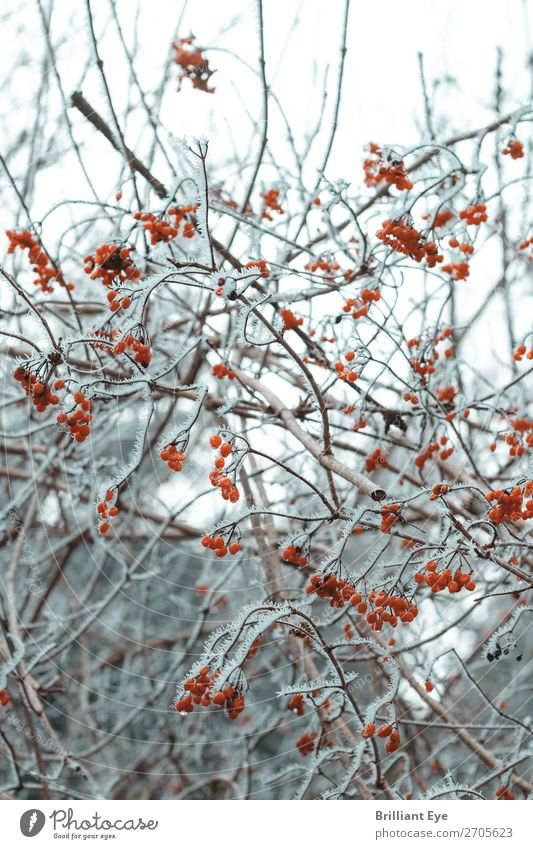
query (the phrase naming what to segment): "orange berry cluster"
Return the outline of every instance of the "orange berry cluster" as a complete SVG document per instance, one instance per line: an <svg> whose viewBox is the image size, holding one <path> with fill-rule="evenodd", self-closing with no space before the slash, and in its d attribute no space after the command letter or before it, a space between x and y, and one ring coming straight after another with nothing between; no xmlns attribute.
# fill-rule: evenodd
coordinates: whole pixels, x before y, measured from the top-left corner
<svg viewBox="0 0 533 849"><path fill-rule="evenodd" d="M338 378L346 381L353 382L357 380L359 376L357 372L354 371L340 361L337 361L334 366ZM343 355L349 364L354 360L356 354L352 351L348 351Z"/></svg>
<svg viewBox="0 0 533 849"><path fill-rule="evenodd" d="M320 575L316 574L311 577L310 583L305 590L307 594L316 593L318 597L329 599L330 607L341 608L348 604L356 608L357 612L366 616L366 620L373 631L380 631L384 623L388 623L392 628L396 628L399 621L405 624L412 622L418 614L418 608L405 598L381 591L377 593L373 591L369 594L367 603L363 600L360 594L346 581L331 575L325 578Z"/></svg>
<svg viewBox="0 0 533 849"><path fill-rule="evenodd" d="M235 555L241 550L241 546L239 542L235 541L228 544L224 537L222 536L211 537L210 535L204 535L201 541L202 547L209 548L214 551L217 557L222 558L228 554Z"/></svg>
<svg viewBox="0 0 533 849"><path fill-rule="evenodd" d="M202 48L193 45L194 39L194 35L187 38L182 38L172 44L172 47L175 53L174 58L174 62L182 69L178 81L178 90L181 89L182 81L186 78L190 80L193 87L208 93L214 93L215 89L209 86L210 77L216 72L210 69Z"/></svg>
<svg viewBox="0 0 533 849"><path fill-rule="evenodd" d="M495 501L496 505L490 510L488 516L491 521L500 524L507 520L512 521L517 521L521 519L528 519L533 517L533 481L525 481L523 492L519 485L515 486L509 493L500 489L487 492L486 497L489 502ZM527 500L524 506L523 503L525 497Z"/></svg>
<svg viewBox="0 0 533 849"><path fill-rule="evenodd" d="M311 263L307 263L304 267L305 269L314 273L321 270L324 274L324 279L331 282L336 274L340 269L340 265L336 262L332 260L329 261L320 257L319 259Z"/></svg>
<svg viewBox="0 0 533 849"><path fill-rule="evenodd" d="M110 311L114 313L121 309L127 310L132 302L131 297L127 296L121 296L118 291L112 290L108 293L107 298L108 302Z"/></svg>
<svg viewBox="0 0 533 849"><path fill-rule="evenodd" d="M293 312L289 309L281 309L280 314L283 320L284 330L296 329L303 324L303 319L295 316Z"/></svg>
<svg viewBox="0 0 533 849"><path fill-rule="evenodd" d="M177 472L181 471L183 467L182 463L186 461L186 457L184 453L178 450L176 444L168 444L160 453L160 458L165 461L170 469Z"/></svg>
<svg viewBox="0 0 533 849"><path fill-rule="evenodd" d="M352 318L356 320L367 315L370 303L379 301L381 298L379 291L374 289L363 288L358 299L354 298L348 299L342 308L344 313L352 313Z"/></svg>
<svg viewBox="0 0 533 849"><path fill-rule="evenodd" d="M533 422L526 418L519 418L511 420L515 432L500 436L509 447L509 455L512 457L521 457L526 452L526 447L533 447Z"/></svg>
<svg viewBox="0 0 533 849"><path fill-rule="evenodd" d="M429 497L430 500L437 500L441 496L447 494L449 490L448 486L444 484L436 484L432 486L432 491Z"/></svg>
<svg viewBox="0 0 533 849"><path fill-rule="evenodd" d="M144 230L150 234L150 239L152 246L160 242L168 243L178 235L178 228L170 223L163 219L158 219L156 215L152 213L145 213L135 212L134 218L142 222Z"/></svg>
<svg viewBox="0 0 533 849"><path fill-rule="evenodd" d="M414 405L420 404L419 403L419 398L414 393L410 392L405 392L403 396L404 400L409 402Z"/></svg>
<svg viewBox="0 0 533 849"><path fill-rule="evenodd" d="M515 800L515 796L510 790L508 786L500 786L496 791L496 800Z"/></svg>
<svg viewBox="0 0 533 849"><path fill-rule="evenodd" d="M390 185L394 185L399 191L410 190L414 185L408 178L404 165L403 160L393 160L390 156L384 161L383 155L378 145L371 143L369 146L370 152L377 158L367 158L363 163L363 168L365 175L365 184L368 186L376 186L384 180Z"/></svg>
<svg viewBox="0 0 533 849"><path fill-rule="evenodd" d="M304 732L300 738L296 742L295 746L298 750L300 754L304 757L313 752L314 748L318 735L311 735L307 732Z"/></svg>
<svg viewBox="0 0 533 849"><path fill-rule="evenodd" d="M379 467L385 468L389 466L385 455L379 447L370 455L365 460L365 468L367 472L373 472Z"/></svg>
<svg viewBox="0 0 533 849"><path fill-rule="evenodd" d="M90 434L90 422L92 421L91 406L91 401L85 398L84 394L78 391L73 395L76 406L70 415L64 412L58 413L57 420L58 424L67 426L70 433L78 443L83 443Z"/></svg>
<svg viewBox="0 0 533 849"><path fill-rule="evenodd" d="M116 245L102 244L96 250L94 256L88 256L83 259L86 264L84 271L90 275L91 279L101 279L104 286L109 289L114 285L119 285L127 281L132 282L140 277L140 272L133 263L130 257L131 248L121 248Z"/></svg>
<svg viewBox="0 0 533 849"><path fill-rule="evenodd" d="M517 347L517 348L513 356L513 359L518 362L521 362L524 356L529 360L533 359L533 348L527 349L526 345L522 344Z"/></svg>
<svg viewBox="0 0 533 849"><path fill-rule="evenodd" d="M467 242L461 243L455 238L450 238L449 243L450 247L455 248L459 250L463 253L467 255L472 255L474 252L474 246Z"/></svg>
<svg viewBox="0 0 533 849"><path fill-rule="evenodd" d="M187 694L184 698L176 701L176 710L181 713L191 713L196 705L207 707L212 704L225 709L230 719L236 719L244 708L245 704L244 696L238 694L234 687L230 685L215 693L213 691L218 674L210 676L208 667L202 667L197 676L187 679L184 683L184 689Z"/></svg>
<svg viewBox="0 0 533 849"><path fill-rule="evenodd" d="M15 380L19 382L24 390L27 397L31 398L35 408L38 412L45 412L48 406L56 406L59 402L59 397L52 392L49 384L38 379L38 375L19 365L12 373ZM59 379L52 384L54 389L59 390L64 387L64 381Z"/></svg>
<svg viewBox="0 0 533 849"><path fill-rule="evenodd" d="M130 350L134 353L133 359L137 363L145 367L149 365L152 359L149 345L131 334L127 334L124 338L115 344L113 350L114 354L123 354Z"/></svg>
<svg viewBox="0 0 533 849"><path fill-rule="evenodd" d="M218 433L209 438L212 449L219 449L219 454L215 460L215 469L208 475L213 486L220 487L222 496L224 500L228 500L232 503L238 502L240 494L238 489L232 481L223 472L226 458L229 457L233 450L233 445L229 442L223 442L222 438Z"/></svg>
<svg viewBox="0 0 533 849"><path fill-rule="evenodd" d="M506 145L502 150L502 155L510 155L512 159L522 158L524 156L523 143L517 139L513 139L508 141Z"/></svg>
<svg viewBox="0 0 533 849"><path fill-rule="evenodd" d="M117 515L119 511L114 501L115 494L114 494L113 490L109 490L106 494L105 499L97 504L97 511L99 515L100 524L99 527L99 532L104 535L108 533L110 528L109 520Z"/></svg>
<svg viewBox="0 0 533 849"><path fill-rule="evenodd" d="M213 366L212 371L213 376L221 380L225 377L227 377L231 380L235 379L235 373L224 364L220 363Z"/></svg>
<svg viewBox="0 0 533 849"><path fill-rule="evenodd" d="M471 225L478 226L482 223L487 221L488 217L486 211L486 205L482 203L478 203L467 208L467 209L460 211L459 217L466 222L467 225Z"/></svg>
<svg viewBox="0 0 533 849"><path fill-rule="evenodd" d="M269 277L270 272L267 266L266 260L261 259L256 261L250 261L245 265L246 269L257 268L260 272L261 277L265 279Z"/></svg>
<svg viewBox="0 0 533 849"><path fill-rule="evenodd" d="M469 275L469 263L465 261L453 262L442 266L442 273L450 274L455 281L466 279Z"/></svg>
<svg viewBox="0 0 533 849"><path fill-rule="evenodd" d="M285 562L304 567L308 564L308 557L302 554L302 550L291 544L284 549L282 553L282 560Z"/></svg>
<svg viewBox="0 0 533 849"><path fill-rule="evenodd" d="M432 459L434 453L438 451L445 446L448 440L446 436L440 438L439 442L430 443L424 451L416 457L414 462L416 467L421 471L424 469L426 462ZM446 460L453 452L453 448L441 450L440 457L441 460Z"/></svg>
<svg viewBox="0 0 533 849"><path fill-rule="evenodd" d="M342 608L349 602L355 607L362 601L361 597L351 585L346 581L342 579L337 579L333 574L326 577L319 574L315 574L311 576L310 582L306 589L307 594L315 594L320 598L329 599L331 608Z"/></svg>
<svg viewBox="0 0 533 849"><path fill-rule="evenodd" d="M287 705L287 709L299 716L303 716L305 711L304 704L304 700L303 695L299 694L295 694L289 701Z"/></svg>
<svg viewBox="0 0 533 849"><path fill-rule="evenodd" d="M457 389L451 385L447 385L447 386L439 388L437 391L437 395L438 399L443 405L448 407L453 408L455 401L455 397L457 393Z"/></svg>
<svg viewBox="0 0 533 849"><path fill-rule="evenodd" d="M418 614L418 607L401 596L396 596L383 590L377 593L373 590L368 597L368 603L374 609L367 613L366 618L368 623L374 631L380 631L384 623L388 623L392 628L396 628L400 620L404 625L412 622ZM362 613L366 612L366 604L364 611L361 604L357 606L358 612Z"/></svg>
<svg viewBox="0 0 533 849"><path fill-rule="evenodd" d="M270 221L274 220L269 210L283 215L284 211L278 200L280 196L280 191L272 188L260 195L263 200L263 209L261 213L261 218Z"/></svg>
<svg viewBox="0 0 533 849"><path fill-rule="evenodd" d="M445 568L441 572L437 572L438 564L436 560L429 560L426 564L424 571L417 572L414 577L417 584L425 584L430 587L433 593L438 593L446 589L452 594L460 592L463 588L470 592L475 591L476 585L469 573L465 573L458 569L453 574L451 569Z"/></svg>
<svg viewBox="0 0 533 849"><path fill-rule="evenodd" d="M74 288L74 284L65 282L63 275L54 265L52 261L39 243L28 230L19 232L8 230L6 234L10 240L10 244L8 248L8 253L13 254L16 248L23 250L28 250L29 259L32 265L32 269L37 276L32 283L41 287L42 292L49 293L53 292L52 282L56 282L62 287L71 292Z"/></svg>
<svg viewBox="0 0 533 849"><path fill-rule="evenodd" d="M198 208L198 204L190 204L180 207L173 207L168 209L168 215L174 216L175 220L175 226L179 233L179 229L186 216L190 214L194 214ZM186 238L192 238L195 234L195 229L193 223L187 220L183 224L182 232L181 235Z"/></svg>
<svg viewBox="0 0 533 849"><path fill-rule="evenodd" d="M454 213L448 209L444 209L436 213L433 219L431 227L434 229L438 229L444 227L448 222L454 218ZM432 216L429 214L423 216L424 220L429 220Z"/></svg>
<svg viewBox="0 0 533 849"><path fill-rule="evenodd" d="M4 707L11 701L10 697L7 692L8 691L2 690L0 690L0 704L3 708Z"/></svg>
<svg viewBox="0 0 533 849"><path fill-rule="evenodd" d="M411 257L420 263L425 257L427 267L432 268L443 261L443 256L439 254L436 244L432 242L425 242L421 233L407 221L401 218L395 221L385 220L382 224L382 229L378 230L376 234L381 241L395 251Z"/></svg>
<svg viewBox="0 0 533 849"><path fill-rule="evenodd" d="M382 739L388 739L386 746L386 750L387 754L391 754L398 749L400 742L400 735L398 731L393 730L392 724L381 725L377 730L377 735ZM374 722L367 724L361 732L361 736L366 740L372 738L376 732L376 727Z"/></svg>
<svg viewBox="0 0 533 849"><path fill-rule="evenodd" d="M389 505L383 505L381 509L381 522L380 529L382 533L388 534L391 530L398 518L398 514L401 506L397 504L391 504Z"/></svg>
<svg viewBox="0 0 533 849"><path fill-rule="evenodd" d="M420 375L422 379L422 383L426 383L426 376L429 374L434 374L435 372L434 360L428 357L424 362L411 358L409 361L411 366L415 372L415 373Z"/></svg>

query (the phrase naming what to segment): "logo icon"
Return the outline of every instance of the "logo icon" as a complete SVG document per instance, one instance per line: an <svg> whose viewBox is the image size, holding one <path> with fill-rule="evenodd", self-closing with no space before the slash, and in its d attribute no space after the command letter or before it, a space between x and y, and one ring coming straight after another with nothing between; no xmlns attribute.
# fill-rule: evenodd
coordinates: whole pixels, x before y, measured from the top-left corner
<svg viewBox="0 0 533 849"><path fill-rule="evenodd" d="M20 829L23 835L27 837L32 837L40 833L45 824L46 818L44 813L37 809L30 809L23 813L20 819Z"/></svg>

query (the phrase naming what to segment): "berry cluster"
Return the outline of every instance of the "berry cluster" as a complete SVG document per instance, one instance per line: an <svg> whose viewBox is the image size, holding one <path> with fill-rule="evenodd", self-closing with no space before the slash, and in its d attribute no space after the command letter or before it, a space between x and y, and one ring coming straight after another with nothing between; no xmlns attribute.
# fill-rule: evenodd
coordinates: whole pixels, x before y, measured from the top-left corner
<svg viewBox="0 0 533 849"><path fill-rule="evenodd" d="M295 746L298 750L300 754L304 757L313 752L314 748L318 735L312 735L305 731L300 738L296 742Z"/></svg>
<svg viewBox="0 0 533 849"><path fill-rule="evenodd" d="M524 157L524 151L522 142L517 139L509 139L505 147L501 151L503 155L510 155L512 159L516 159Z"/></svg>
<svg viewBox="0 0 533 849"><path fill-rule="evenodd" d="M93 417L91 413L91 401L85 398L85 394L79 391L74 393L75 409L69 414L62 412L58 413L57 418L58 424L66 426L76 442L83 443L90 434L90 425Z"/></svg>
<svg viewBox="0 0 533 849"><path fill-rule="evenodd" d="M108 533L110 528L109 520L117 515L119 511L116 505L116 494L113 490L109 490L106 494L105 499L97 504L97 510L99 517L100 524L99 527L99 532L104 535Z"/></svg>
<svg viewBox="0 0 533 849"><path fill-rule="evenodd" d="M454 214L450 209L445 209L437 212L432 220L431 229L439 229L445 226L448 222L454 218ZM427 214L421 217L425 220L431 220L431 214Z"/></svg>
<svg viewBox="0 0 533 849"><path fill-rule="evenodd" d="M382 533L388 534L397 520L400 509L400 505L396 504L391 504L389 505L383 505L381 509L381 522L380 529Z"/></svg>
<svg viewBox="0 0 533 849"><path fill-rule="evenodd" d="M307 594L316 594L319 598L328 599L332 608L343 608L348 602L355 606L359 605L362 600L360 595L356 591L348 582L342 579L338 579L333 575L324 576L319 574L315 574L311 576L310 582L306 589Z"/></svg>
<svg viewBox="0 0 533 849"><path fill-rule="evenodd" d="M340 361L337 361L334 366L338 378L346 381L353 382L357 380L359 376L357 372L351 370L351 368ZM343 355L349 364L354 360L356 354L352 351L348 351Z"/></svg>
<svg viewBox="0 0 533 849"><path fill-rule="evenodd" d="M250 261L245 265L246 269L258 268L260 273L261 277L265 279L269 277L270 272L267 266L266 260L261 259L256 261Z"/></svg>
<svg viewBox="0 0 533 849"><path fill-rule="evenodd" d="M222 438L218 433L209 438L212 449L219 449L219 455L215 458L214 469L209 476L212 485L220 488L223 499L234 503L238 501L240 497L240 493L234 482L228 476L223 473L226 459L231 455L233 448L231 442L223 442Z"/></svg>
<svg viewBox="0 0 533 849"><path fill-rule="evenodd" d="M11 701L10 697L7 692L8 691L2 690L0 690L0 706L4 707Z"/></svg>
<svg viewBox="0 0 533 849"><path fill-rule="evenodd" d="M354 321L367 315L370 303L379 301L381 298L379 291L374 289L363 288L358 299L352 298L348 299L342 308L345 313L351 313Z"/></svg>
<svg viewBox="0 0 533 849"><path fill-rule="evenodd" d="M220 363L213 366L212 371L213 376L221 380L225 377L227 377L232 381L235 377L235 373L224 364Z"/></svg>
<svg viewBox="0 0 533 849"><path fill-rule="evenodd" d="M295 694L289 701L287 705L287 709L299 716L303 716L305 711L304 704L304 700L303 695L299 694Z"/></svg>
<svg viewBox="0 0 533 849"><path fill-rule="evenodd" d="M414 577L417 584L425 584L430 587L433 593L438 593L444 590L448 589L449 593L454 594L460 592L463 588L470 592L475 591L476 585L472 578L471 574L465 573L458 569L453 574L451 569L447 568L438 573L438 563L434 560L429 560L426 564L424 570L416 573Z"/></svg>
<svg viewBox="0 0 533 849"><path fill-rule="evenodd" d="M121 340L114 345L113 350L114 354L123 354L129 351L133 352L133 358L135 362L144 367L148 367L152 359L150 348L146 341L144 341L129 333Z"/></svg>
<svg viewBox="0 0 533 849"><path fill-rule="evenodd" d="M311 263L308 263L303 267L307 270L313 273L319 271L323 272L324 279L328 282L333 282L335 275L340 269L340 265L332 259L328 260L323 258L320 258ZM344 275L349 278L351 271Z"/></svg>
<svg viewBox="0 0 533 849"><path fill-rule="evenodd" d="M214 93L215 89L209 86L209 81L211 77L216 71L210 69L208 62L204 55L203 48L192 45L196 38L192 35L187 38L182 38L172 44L174 52L174 62L182 69L178 79L178 89L180 91L183 79L187 78L191 81L193 88L201 90L207 93Z"/></svg>
<svg viewBox="0 0 533 849"><path fill-rule="evenodd" d="M400 735L398 731L393 730L392 724L381 725L377 730L377 735L382 739L388 739L386 746L386 750L387 754L391 754L398 749L400 742ZM361 732L361 736L366 740L374 736L376 729L375 723L372 722L366 725Z"/></svg>
<svg viewBox="0 0 533 849"><path fill-rule="evenodd" d="M48 382L39 380L38 375L23 366L18 366L12 373L15 380L20 383L25 392L26 396L30 398L37 412L45 412L48 407L57 405L59 402L59 397L53 393L49 383ZM59 379L54 382L53 387L56 391L64 388L64 381Z"/></svg>
<svg viewBox="0 0 533 849"><path fill-rule="evenodd" d="M442 272L450 275L456 281L466 279L469 275L469 263L465 261L459 262L452 262L442 266Z"/></svg>
<svg viewBox="0 0 533 849"><path fill-rule="evenodd" d="M283 320L284 330L296 329L303 324L303 319L295 316L293 312L289 309L281 309L280 314Z"/></svg>
<svg viewBox="0 0 533 849"><path fill-rule="evenodd" d="M173 471L180 472L183 467L182 465L186 458L185 454L177 449L176 444L168 444L160 453L160 458L167 463L168 467Z"/></svg>
<svg viewBox="0 0 533 849"><path fill-rule="evenodd" d="M363 163L363 168L365 175L365 184L368 186L377 186L384 180L388 185L393 185L400 191L409 190L413 187L413 183L409 180L404 165L403 160L393 159L390 155L385 160L378 145L371 143L369 146L370 152L376 158L367 158Z"/></svg>
<svg viewBox="0 0 533 849"><path fill-rule="evenodd" d="M382 224L382 228L376 232L377 238L397 252L407 255L420 262L425 258L428 267L432 268L443 261L443 256L439 254L436 244L432 242L425 242L421 233L408 221L401 218L396 220L385 220Z"/></svg>
<svg viewBox="0 0 533 849"><path fill-rule="evenodd" d="M526 519L533 518L533 481L525 481L523 492L519 485L515 486L509 493L500 489L487 492L486 497L489 502L495 501L496 505L490 510L488 515L489 519L497 524L500 524L506 521L517 521L521 519ZM527 499L525 506L523 503L523 498Z"/></svg>
<svg viewBox="0 0 533 849"><path fill-rule="evenodd" d="M478 203L469 207L465 210L460 211L459 216L468 225L478 226L482 223L487 221L488 217L486 211L486 205L482 203Z"/></svg>
<svg viewBox="0 0 533 849"><path fill-rule="evenodd" d="M526 345L522 344L517 347L517 348L513 356L513 359L518 362L522 362L524 355L529 360L533 359L533 348L527 349Z"/></svg>
<svg viewBox="0 0 533 849"><path fill-rule="evenodd" d="M426 463L433 458L433 454L441 450L440 457L441 460L446 460L453 452L453 448L446 449L443 447L447 444L448 440L447 436L442 436L439 441L430 443L424 451L415 458L414 462L416 467L421 471L423 470Z"/></svg>
<svg viewBox="0 0 533 849"><path fill-rule="evenodd" d="M74 284L65 282L63 275L56 267L37 240L35 239L29 231L24 231L18 232L9 230L5 232L10 241L8 249L8 254L13 254L16 248L23 250L28 250L29 259L32 265L32 269L37 276L33 281L35 285L40 286L42 292L47 293L53 292L52 282L56 282L62 287L71 292L74 288Z"/></svg>
<svg viewBox="0 0 533 849"><path fill-rule="evenodd" d="M461 243L455 238L451 238L449 241L449 246L455 249L457 249L461 252L466 255L472 255L474 252L474 247L471 243L465 242Z"/></svg>
<svg viewBox="0 0 533 849"><path fill-rule="evenodd" d="M384 468L388 467L388 463L385 455L379 447L374 452L365 459L365 468L367 472L372 472L376 471L379 467Z"/></svg>
<svg viewBox="0 0 533 849"><path fill-rule="evenodd" d="M210 535L205 535L201 541L202 547L209 548L214 551L217 557L222 558L228 554L235 555L242 549L240 543L236 541L230 542L222 536L211 537Z"/></svg>
<svg viewBox="0 0 533 849"><path fill-rule="evenodd" d="M400 620L404 625L412 622L418 614L418 608L412 603L402 596L396 596L383 590L377 593L373 590L368 597L368 603L364 610L358 605L358 612L363 613L367 613L366 617L368 623L374 631L380 631L384 623L388 623L392 628L396 628ZM373 607L371 611L367 612L368 605Z"/></svg>
<svg viewBox="0 0 533 849"><path fill-rule="evenodd" d="M84 271L93 279L100 279L106 288L110 288L114 285L119 286L126 281L132 282L140 278L140 272L130 258L131 248L121 247L116 245L102 244L96 250L94 256L87 256L83 259L86 264Z"/></svg>
<svg viewBox="0 0 533 849"><path fill-rule="evenodd" d="M187 695L182 699L177 700L175 706L177 711L183 714L192 712L195 704L207 707L211 704L224 709L230 719L236 719L243 710L245 705L244 696L236 691L234 687L230 685L217 692L212 692L218 675L217 673L210 677L208 667L202 667L197 676L187 679L184 683L183 688Z"/></svg>
<svg viewBox="0 0 533 849"><path fill-rule="evenodd" d="M127 296L121 296L117 290L111 290L107 295L107 299L109 304L109 308L111 312L115 313L120 309L128 309L132 302L131 297Z"/></svg>
<svg viewBox="0 0 533 849"><path fill-rule="evenodd" d="M142 222L144 230L150 234L150 239L152 246L160 242L168 243L178 235L178 227L175 226L163 219L158 219L156 215L152 213L145 213L135 212L134 218Z"/></svg>
<svg viewBox="0 0 533 849"><path fill-rule="evenodd" d="M495 795L497 800L515 800L516 796L512 793L507 785L498 788Z"/></svg>
<svg viewBox="0 0 533 849"><path fill-rule="evenodd" d="M442 484L436 484L432 486L432 491L429 497L430 500L437 500L439 497L448 493L449 489L448 485Z"/></svg>
<svg viewBox="0 0 533 849"><path fill-rule="evenodd" d="M260 195L263 200L263 208L261 214L261 218L270 221L274 220L271 212L276 212L282 214L285 212L279 202L280 191L272 188Z"/></svg>
<svg viewBox="0 0 533 849"><path fill-rule="evenodd" d="M299 566L305 567L308 563L308 557L302 554L302 550L293 544L291 544L284 549L282 553L282 558L284 562L290 563Z"/></svg>
<svg viewBox="0 0 533 849"><path fill-rule="evenodd" d="M190 204L180 207L173 207L168 209L168 215L175 216L175 226L178 231L182 223L187 216L196 212L198 208L198 204ZM186 238L192 238L195 234L195 229L193 223L190 221L186 220L183 226L181 235Z"/></svg>
<svg viewBox="0 0 533 849"><path fill-rule="evenodd" d="M521 456L525 453L526 447L533 448L533 421L526 418L518 418L510 420L515 432L505 435L505 443L510 446L509 453L510 457Z"/></svg>

